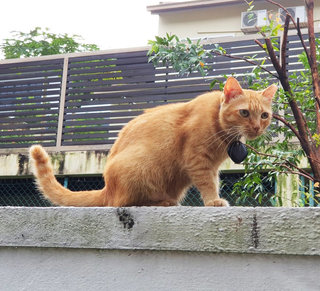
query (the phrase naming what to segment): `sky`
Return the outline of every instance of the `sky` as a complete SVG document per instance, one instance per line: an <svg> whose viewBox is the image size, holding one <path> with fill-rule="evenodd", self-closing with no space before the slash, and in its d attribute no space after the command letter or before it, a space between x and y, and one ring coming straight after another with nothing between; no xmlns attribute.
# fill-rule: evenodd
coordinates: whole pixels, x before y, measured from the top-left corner
<svg viewBox="0 0 320 291"><path fill-rule="evenodd" d="M0 44L6 38L11 36L10 32L15 31L20 31L27 32L36 27L49 28L52 33L64 33L81 35L86 43L93 43L98 45L102 49L127 48L147 45L149 39L153 39L158 30L158 15L153 15L145 9L149 5L159 4L159 0L61 0L46 1L42 0L18 0L12 1L2 0L0 6L1 10L0 25Z"/></svg>

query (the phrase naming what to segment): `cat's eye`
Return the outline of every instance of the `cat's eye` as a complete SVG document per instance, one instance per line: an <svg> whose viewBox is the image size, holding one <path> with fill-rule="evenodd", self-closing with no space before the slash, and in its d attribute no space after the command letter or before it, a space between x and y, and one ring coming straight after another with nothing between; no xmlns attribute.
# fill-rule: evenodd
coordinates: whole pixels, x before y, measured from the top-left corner
<svg viewBox="0 0 320 291"><path fill-rule="evenodd" d="M250 114L248 110L242 109L239 111L241 116L247 118L245 117L249 117Z"/></svg>
<svg viewBox="0 0 320 291"><path fill-rule="evenodd" d="M263 119L267 119L269 116L270 115L266 112L263 112L261 115L262 120Z"/></svg>

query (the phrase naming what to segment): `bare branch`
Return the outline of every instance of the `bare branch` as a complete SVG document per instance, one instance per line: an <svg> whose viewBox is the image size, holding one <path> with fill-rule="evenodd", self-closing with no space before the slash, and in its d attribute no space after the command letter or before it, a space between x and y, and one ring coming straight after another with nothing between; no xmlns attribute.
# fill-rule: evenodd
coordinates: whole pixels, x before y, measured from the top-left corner
<svg viewBox="0 0 320 291"><path fill-rule="evenodd" d="M315 180L311 175L306 175L300 172L295 171L291 170L289 172L281 171L277 172L279 173L290 174L295 174L303 176L308 179L312 181L316 181ZM284 167L287 168L289 167Z"/></svg>
<svg viewBox="0 0 320 291"><path fill-rule="evenodd" d="M308 60L309 65L311 61L310 57L310 53L304 41L300 26L300 20L301 19L297 18L297 33L298 35L305 52Z"/></svg>
<svg viewBox="0 0 320 291"><path fill-rule="evenodd" d="M307 156L308 158L309 159L319 164L320 164L320 160L310 157L312 156Z"/></svg>
<svg viewBox="0 0 320 291"><path fill-rule="evenodd" d="M287 40L288 33L290 18L290 17L287 13L286 17L284 27L282 43L281 48L281 65L282 71L286 71L286 58Z"/></svg>
<svg viewBox="0 0 320 291"><path fill-rule="evenodd" d="M271 0L265 0L268 2L277 6L285 11L287 15L289 15L290 18L292 22L296 29L297 29L297 25L295 21L295 20L287 9L282 5L281 4Z"/></svg>
<svg viewBox="0 0 320 291"><path fill-rule="evenodd" d="M282 69L277 58L272 45L271 41L268 37L266 40L265 38L268 53L277 72L279 76L279 80L284 90L288 96L290 106L297 124L299 135L300 136L299 140L303 149L307 155L311 153L311 148L309 144L309 136L312 140L312 136L309 130L307 122L305 117L301 111L297 103L292 96L294 96L291 89L286 71Z"/></svg>
<svg viewBox="0 0 320 291"><path fill-rule="evenodd" d="M256 39L255 41L254 39L255 42L263 51L267 53L267 50L266 49L260 41ZM267 60L271 63L272 63L271 58L270 60L269 56L266 56Z"/></svg>
<svg viewBox="0 0 320 291"><path fill-rule="evenodd" d="M262 50L266 51L265 47L263 45L260 41L256 39L255 42L255 43L259 45Z"/></svg>
<svg viewBox="0 0 320 291"><path fill-rule="evenodd" d="M265 0L268 2L277 6L285 11L288 16L289 14L290 19L292 22L297 31L297 33L299 37L303 47L309 59L309 53L305 43L301 32L300 27L295 21L295 20L287 9L282 5L281 4L271 0Z"/></svg>
<svg viewBox="0 0 320 291"><path fill-rule="evenodd" d="M266 38L265 40L268 54L269 54L271 60L273 65L277 72L279 76L280 82L282 77L283 78L284 75L281 67L274 51L270 38ZM286 90L285 87L284 89Z"/></svg>
<svg viewBox="0 0 320 291"><path fill-rule="evenodd" d="M306 5L307 9L308 25L309 38L310 54L308 60L311 72L313 87L314 96L317 103L316 107L317 113L317 131L319 134L320 130L320 115L319 111L320 107L320 81L318 67L317 62L316 41L315 43L314 21L313 8L314 10L314 1L310 0L305 0Z"/></svg>
<svg viewBox="0 0 320 291"><path fill-rule="evenodd" d="M274 113L273 112L273 117L278 120L280 121L289 128L290 128L290 129L295 135L299 140L301 143L301 137L299 133L296 129L295 127L282 117Z"/></svg>

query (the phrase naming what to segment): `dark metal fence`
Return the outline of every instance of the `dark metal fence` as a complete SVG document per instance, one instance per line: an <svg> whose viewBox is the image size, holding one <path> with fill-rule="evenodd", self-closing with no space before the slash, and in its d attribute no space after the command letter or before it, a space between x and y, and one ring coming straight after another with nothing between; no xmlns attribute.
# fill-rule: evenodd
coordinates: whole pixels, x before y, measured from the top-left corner
<svg viewBox="0 0 320 291"><path fill-rule="evenodd" d="M226 75L234 74L239 77L250 73L255 66L242 60L233 59L223 56L214 55L206 62L213 68L204 79L199 73L192 73L187 76L180 76L169 67L165 66L154 67L152 63L148 63L147 49L137 49L129 51L102 52L13 60L0 61L0 149L11 148L26 148L35 143L53 147L57 150L67 150L69 146L86 147L90 145L109 145L113 143L119 131L129 120L142 113L144 109L167 103L186 101L210 89L210 81L215 80L224 80ZM265 59L265 52L252 40L233 40L218 42L227 52L236 57L253 56L259 60ZM298 62L298 55L303 52L297 36L289 36L287 48L290 52L287 58L287 69L292 72L304 69L302 64ZM263 65L273 72L273 67L268 60ZM206 44L205 49L212 49L216 44ZM305 40L308 46L308 40L305 34Z"/></svg>
<svg viewBox="0 0 320 291"><path fill-rule="evenodd" d="M210 71L208 76L204 78L198 73L193 73L188 76L180 76L170 68L165 66L154 67L148 60L146 49L123 52L103 52L80 55L68 55L12 61L0 61L0 148L25 148L35 143L53 147L60 151L65 149L69 146L105 145L113 143L119 131L129 120L142 113L144 109L158 105L180 101L186 101L209 90L211 80L224 80L226 75L235 74L239 76L243 76L252 70L254 66L242 60L236 60L221 56L213 56L207 60L208 65L213 65L214 69ZM243 40L237 41L219 43L228 51L235 56L255 55L255 58L263 58L264 53L258 45L252 40ZM206 44L207 49L213 48L214 44ZM265 66L271 69L272 65L266 61Z"/></svg>

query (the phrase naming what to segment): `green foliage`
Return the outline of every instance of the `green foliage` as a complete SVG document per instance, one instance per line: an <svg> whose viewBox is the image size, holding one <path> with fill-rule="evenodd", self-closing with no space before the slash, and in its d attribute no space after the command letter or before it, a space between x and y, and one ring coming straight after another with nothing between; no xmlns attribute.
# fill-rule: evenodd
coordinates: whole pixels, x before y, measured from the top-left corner
<svg viewBox="0 0 320 291"><path fill-rule="evenodd" d="M276 21L271 19L270 21L269 19L269 24L265 25L266 26L261 27L260 33L264 35L266 37L274 37L278 36L279 32L283 30L283 28L281 24Z"/></svg>
<svg viewBox="0 0 320 291"><path fill-rule="evenodd" d="M316 146L319 147L320 145L320 135L316 133L313 135L313 137L316 143Z"/></svg>
<svg viewBox="0 0 320 291"><path fill-rule="evenodd" d="M204 75L206 74L207 67L204 64L204 58L206 53L201 44L199 39L197 42L193 42L188 37L186 41L182 41L175 35L170 35L168 34L164 37L160 37L156 36L156 40L150 40L149 43L152 46L148 53L149 58L149 62L153 62L155 65L159 65L161 63L165 66L172 65L174 70L178 72L182 75L197 71Z"/></svg>
<svg viewBox="0 0 320 291"><path fill-rule="evenodd" d="M310 66L309 65L307 56L305 52L303 51L301 55L299 56L299 60L304 66L307 70L310 70ZM315 40L316 46L316 56L318 64L318 70L320 70L320 39L316 38Z"/></svg>
<svg viewBox="0 0 320 291"><path fill-rule="evenodd" d="M47 29L41 29L40 27L36 27L29 32L18 32L16 31L12 33L12 38L5 39L3 43L0 45L0 49L1 49L6 59L18 58L27 57L33 57L47 55L59 54L76 52L89 51L95 51L99 49L97 45L93 44L88 44L82 43L82 39L80 36L76 35L69 36L68 34L56 34L52 33Z"/></svg>

